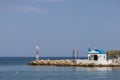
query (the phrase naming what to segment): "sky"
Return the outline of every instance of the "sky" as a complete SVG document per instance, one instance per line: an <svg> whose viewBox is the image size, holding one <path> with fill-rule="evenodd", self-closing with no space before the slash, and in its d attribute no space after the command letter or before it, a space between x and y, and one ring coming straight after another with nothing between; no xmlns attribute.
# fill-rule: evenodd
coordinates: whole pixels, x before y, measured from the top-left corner
<svg viewBox="0 0 120 80"><path fill-rule="evenodd" d="M66 56L72 56L72 50L76 47L79 51L79 56L87 56L87 52L88 48L90 48L94 49L95 47L99 49L108 50L120 50L120 0L0 0L0 57L34 57L35 55L35 45L38 43L40 47L39 53L40 57L48 57L59 56L57 57Z"/></svg>

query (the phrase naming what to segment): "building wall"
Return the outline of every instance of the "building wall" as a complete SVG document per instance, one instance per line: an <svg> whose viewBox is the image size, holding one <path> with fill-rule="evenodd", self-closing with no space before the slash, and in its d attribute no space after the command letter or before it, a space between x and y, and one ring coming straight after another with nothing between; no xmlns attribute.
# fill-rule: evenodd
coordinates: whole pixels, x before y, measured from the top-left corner
<svg viewBox="0 0 120 80"><path fill-rule="evenodd" d="M88 54L88 60L91 60L89 59L91 55L97 55L98 57L97 63L95 64L107 64L107 60L106 56L107 58L106 54ZM92 60L93 60L93 59L92 58ZM96 60L95 59L95 61L96 61Z"/></svg>
<svg viewBox="0 0 120 80"><path fill-rule="evenodd" d="M99 54L98 64L107 64L106 54Z"/></svg>

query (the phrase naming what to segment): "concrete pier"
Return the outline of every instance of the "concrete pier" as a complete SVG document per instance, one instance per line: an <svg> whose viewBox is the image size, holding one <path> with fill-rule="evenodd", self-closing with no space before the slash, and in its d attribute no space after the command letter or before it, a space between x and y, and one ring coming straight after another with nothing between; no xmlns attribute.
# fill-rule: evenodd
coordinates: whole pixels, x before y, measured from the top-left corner
<svg viewBox="0 0 120 80"><path fill-rule="evenodd" d="M55 66L72 66L85 67L120 67L120 64L113 64L115 63L111 64L103 64L105 65L101 64L98 64L92 63L86 60L87 61L84 60L80 62L76 63L73 62L73 60L36 60L29 62L29 65L39 65L43 66L41 65Z"/></svg>

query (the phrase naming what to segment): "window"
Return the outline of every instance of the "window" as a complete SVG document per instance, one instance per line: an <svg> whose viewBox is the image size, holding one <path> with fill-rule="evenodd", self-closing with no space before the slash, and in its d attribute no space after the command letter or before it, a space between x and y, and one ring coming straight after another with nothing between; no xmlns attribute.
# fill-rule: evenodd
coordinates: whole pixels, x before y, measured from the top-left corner
<svg viewBox="0 0 120 80"><path fill-rule="evenodd" d="M105 56L104 54L104 59L106 59Z"/></svg>

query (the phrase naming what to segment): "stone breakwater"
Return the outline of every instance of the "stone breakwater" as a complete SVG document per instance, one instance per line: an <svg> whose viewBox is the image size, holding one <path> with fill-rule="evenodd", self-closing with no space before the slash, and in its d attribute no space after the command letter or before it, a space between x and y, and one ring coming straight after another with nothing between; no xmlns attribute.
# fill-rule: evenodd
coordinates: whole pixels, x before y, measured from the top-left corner
<svg viewBox="0 0 120 80"><path fill-rule="evenodd" d="M89 61L87 61L84 63L80 62L78 63L74 63L73 60L35 60L30 62L29 61L29 65L39 65L43 66L41 65L55 66L72 66L85 67L120 67L120 65L119 64L115 64L103 65L101 64L97 65L93 63L89 63Z"/></svg>
<svg viewBox="0 0 120 80"><path fill-rule="evenodd" d="M74 65L73 61L71 60L34 60L36 61L32 61L28 64L33 65L49 65L62 66L70 66Z"/></svg>

